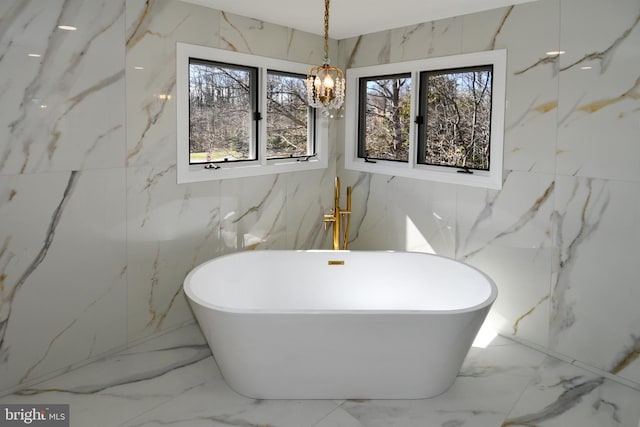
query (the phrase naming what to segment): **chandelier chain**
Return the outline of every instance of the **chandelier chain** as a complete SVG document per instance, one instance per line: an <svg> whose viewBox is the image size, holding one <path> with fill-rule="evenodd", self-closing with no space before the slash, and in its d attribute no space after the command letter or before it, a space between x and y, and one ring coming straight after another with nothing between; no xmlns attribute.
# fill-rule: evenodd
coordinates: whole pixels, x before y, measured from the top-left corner
<svg viewBox="0 0 640 427"><path fill-rule="evenodd" d="M328 51L328 43L329 21L329 8L330 0L325 0L324 26L324 52L325 62L327 62L327 64L329 60Z"/></svg>

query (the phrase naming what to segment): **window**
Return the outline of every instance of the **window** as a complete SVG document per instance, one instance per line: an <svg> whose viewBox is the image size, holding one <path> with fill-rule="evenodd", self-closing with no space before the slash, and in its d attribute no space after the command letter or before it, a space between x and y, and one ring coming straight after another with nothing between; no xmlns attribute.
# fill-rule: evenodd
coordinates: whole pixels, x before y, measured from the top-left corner
<svg viewBox="0 0 640 427"><path fill-rule="evenodd" d="M359 119L358 146L358 157L362 158L395 161L408 161L410 118L411 74L406 74L375 77L364 77L360 79Z"/></svg>
<svg viewBox="0 0 640 427"><path fill-rule="evenodd" d="M207 164L218 162L257 160L257 152L252 141L257 140L258 121L254 115L257 110L257 68L241 66L190 58L189 63L189 164Z"/></svg>
<svg viewBox="0 0 640 427"><path fill-rule="evenodd" d="M309 107L306 100L306 75L268 70L267 77L267 157L271 159L301 157L312 155L315 151L315 134L314 130L315 116L315 110Z"/></svg>
<svg viewBox="0 0 640 427"><path fill-rule="evenodd" d="M506 50L491 51L352 69L347 69L347 85L358 90L348 90L346 104L346 140L345 168L357 170L498 189L502 187L502 158L506 72Z"/></svg>
<svg viewBox="0 0 640 427"><path fill-rule="evenodd" d="M177 43L177 166L178 183L182 183L325 168L328 163L327 139L328 135L326 120L316 118L315 110L307 106L305 80L309 65L199 46Z"/></svg>
<svg viewBox="0 0 640 427"><path fill-rule="evenodd" d="M490 137L491 129L491 104L493 65L433 71L424 71L420 73L419 123L418 144L418 163L461 168L469 170L489 170Z"/></svg>

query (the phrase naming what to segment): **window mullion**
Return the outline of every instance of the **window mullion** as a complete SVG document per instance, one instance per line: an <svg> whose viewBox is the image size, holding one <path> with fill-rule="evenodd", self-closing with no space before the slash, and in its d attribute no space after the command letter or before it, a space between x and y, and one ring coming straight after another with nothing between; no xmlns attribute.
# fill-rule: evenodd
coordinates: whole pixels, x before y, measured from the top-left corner
<svg viewBox="0 0 640 427"><path fill-rule="evenodd" d="M417 165L417 148L419 131L419 127L415 120L416 117L419 113L418 109L419 101L419 93L420 88L419 75L418 71L412 70L411 73L411 77L412 85L410 95L410 112L409 116L411 119L411 124L409 131L409 146L407 168L412 169Z"/></svg>
<svg viewBox="0 0 640 427"><path fill-rule="evenodd" d="M267 68L261 67L258 74L259 75L257 112L259 113L261 118L258 123L258 131L257 150L261 166L267 166L267 89Z"/></svg>

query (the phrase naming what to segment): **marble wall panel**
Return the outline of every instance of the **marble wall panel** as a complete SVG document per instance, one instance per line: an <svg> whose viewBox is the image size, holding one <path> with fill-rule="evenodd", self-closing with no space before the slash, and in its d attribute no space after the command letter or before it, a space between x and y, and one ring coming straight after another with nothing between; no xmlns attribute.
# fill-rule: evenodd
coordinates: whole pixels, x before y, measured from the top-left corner
<svg viewBox="0 0 640 427"><path fill-rule="evenodd" d="M356 250L392 250L400 245L397 233L389 232L388 199L388 181L391 177L383 175L378 175L363 173L340 173L343 185L353 185L350 242L350 248Z"/></svg>
<svg viewBox="0 0 640 427"><path fill-rule="evenodd" d="M390 52L392 35L390 30L388 31L378 32L340 41L340 59L346 68L354 68L380 64L390 63Z"/></svg>
<svg viewBox="0 0 640 427"><path fill-rule="evenodd" d="M557 177L557 200L553 218L556 252L554 258L553 307L550 331L552 348L597 368L620 375L640 384L640 316L637 304L640 299L640 288L638 284L639 271L637 246L640 241L640 226L637 220L640 216L640 191L637 183L574 177Z"/></svg>
<svg viewBox="0 0 640 427"><path fill-rule="evenodd" d="M176 163L176 152L175 141L177 132L176 121L176 41L214 47L219 47L219 11L175 0L151 1L127 0L126 72L127 90L127 166L155 166L161 168L166 168Z"/></svg>
<svg viewBox="0 0 640 427"><path fill-rule="evenodd" d="M0 389L29 382L45 374L68 367L126 343L126 285L125 230L124 169L115 169L4 176L0 183L0 215L2 219L0 259L1 278L0 295Z"/></svg>
<svg viewBox="0 0 640 427"><path fill-rule="evenodd" d="M560 90L557 169L557 174L587 177L640 181L640 139L638 131L638 112L640 108L640 79L638 73L638 59L640 55L640 4L634 0L615 1L615 6L599 2L591 2L585 8L583 2L574 0L563 0L561 11L561 49L567 53L560 56ZM599 23L594 30L593 22Z"/></svg>
<svg viewBox="0 0 640 427"><path fill-rule="evenodd" d="M123 39L124 12L123 1L100 1L91 3L75 0L65 2L17 1L4 1L0 7L0 72L3 77L0 86L3 102L0 108L0 173L9 174L75 170L89 168L122 167L124 159L124 109L114 108L124 97L124 72ZM77 31L59 30L57 24L76 25ZM36 53L41 57L28 57Z"/></svg>
<svg viewBox="0 0 640 427"><path fill-rule="evenodd" d="M545 0L464 16L464 52L470 52L497 49L507 49L507 96L505 108L504 149L504 169L509 170L555 173L558 91L558 56L547 56L546 52L559 50L559 0Z"/></svg>
<svg viewBox="0 0 640 427"><path fill-rule="evenodd" d="M220 11L220 48L245 53L290 60L296 62L315 64L320 63L324 57L323 42L319 36L288 28L266 22L222 11ZM337 57L337 41L330 39L329 48L330 59Z"/></svg>
<svg viewBox="0 0 640 427"><path fill-rule="evenodd" d="M221 185L221 231L225 244L225 248L231 251L261 249L286 249L286 224L287 180L278 174L265 177L255 177L238 180L224 180Z"/></svg>
<svg viewBox="0 0 640 427"><path fill-rule="evenodd" d="M4 1L0 6L0 90L3 102L0 108L0 174L1 210L0 289L0 389L6 389L72 366L126 344L126 305L125 152L124 1L72 1ZM64 31L56 27L61 24L74 25L78 30Z"/></svg>
<svg viewBox="0 0 640 427"><path fill-rule="evenodd" d="M340 53L340 61L348 68L352 68L420 59L461 53L462 41L462 18L452 18L444 20L424 23L413 26L372 33L340 41L339 49Z"/></svg>
<svg viewBox="0 0 640 427"><path fill-rule="evenodd" d="M548 315L552 245L550 221L552 212L555 187L553 176L512 171L506 178L502 191L486 190L460 186L457 193L456 233L457 237L456 258L477 267L486 273L496 282L500 293L492 311L491 323L501 332L528 340L544 346L548 343Z"/></svg>
<svg viewBox="0 0 640 427"><path fill-rule="evenodd" d="M286 233L287 239L286 248L293 249L313 249L330 248L332 236L329 229L325 230L322 221L324 213L327 213L333 204L333 187L336 174L335 168L332 164L327 170L318 170L281 176L281 179L286 179L287 185L287 202L285 206L286 214ZM342 181L342 207L346 207L346 185L353 185L347 181ZM309 191L313 187L318 191Z"/></svg>
<svg viewBox="0 0 640 427"><path fill-rule="evenodd" d="M391 45L386 48L389 50L389 62L397 62L444 56L459 53L462 46L463 26L464 21L461 16L452 18L422 23L412 26L391 30Z"/></svg>
<svg viewBox="0 0 640 427"><path fill-rule="evenodd" d="M455 257L456 223L456 195L457 189L455 185L431 182L415 182L406 178L396 177L389 182L388 199L390 224L395 224L391 231L404 240L398 250L432 253L450 257Z"/></svg>
<svg viewBox="0 0 640 427"><path fill-rule="evenodd" d="M343 187L349 185L353 186L350 240L350 248L360 250L389 250L433 253L454 258L456 210L455 186L445 184L426 182L414 182L410 179L362 173L347 172L340 173ZM343 208L347 200L343 193Z"/></svg>
<svg viewBox="0 0 640 427"><path fill-rule="evenodd" d="M128 168L127 187L127 238L129 339L133 340L169 329L191 319L191 315L182 291L182 283L189 271L202 262L225 252L225 244L220 225L223 220L221 212L220 182L214 181L200 184L176 185L175 166L162 170L151 168Z"/></svg>

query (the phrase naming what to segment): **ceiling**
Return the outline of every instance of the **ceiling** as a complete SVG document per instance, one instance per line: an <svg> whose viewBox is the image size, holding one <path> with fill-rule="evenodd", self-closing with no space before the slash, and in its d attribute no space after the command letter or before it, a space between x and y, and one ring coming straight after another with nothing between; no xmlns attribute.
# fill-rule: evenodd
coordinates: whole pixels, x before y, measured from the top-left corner
<svg viewBox="0 0 640 427"><path fill-rule="evenodd" d="M533 0L389 0L385 1L369 0L333 0L330 5L329 37L338 40L369 33L482 11L530 1ZM193 3L312 33L322 35L324 23L324 1L319 0L182 0Z"/></svg>

